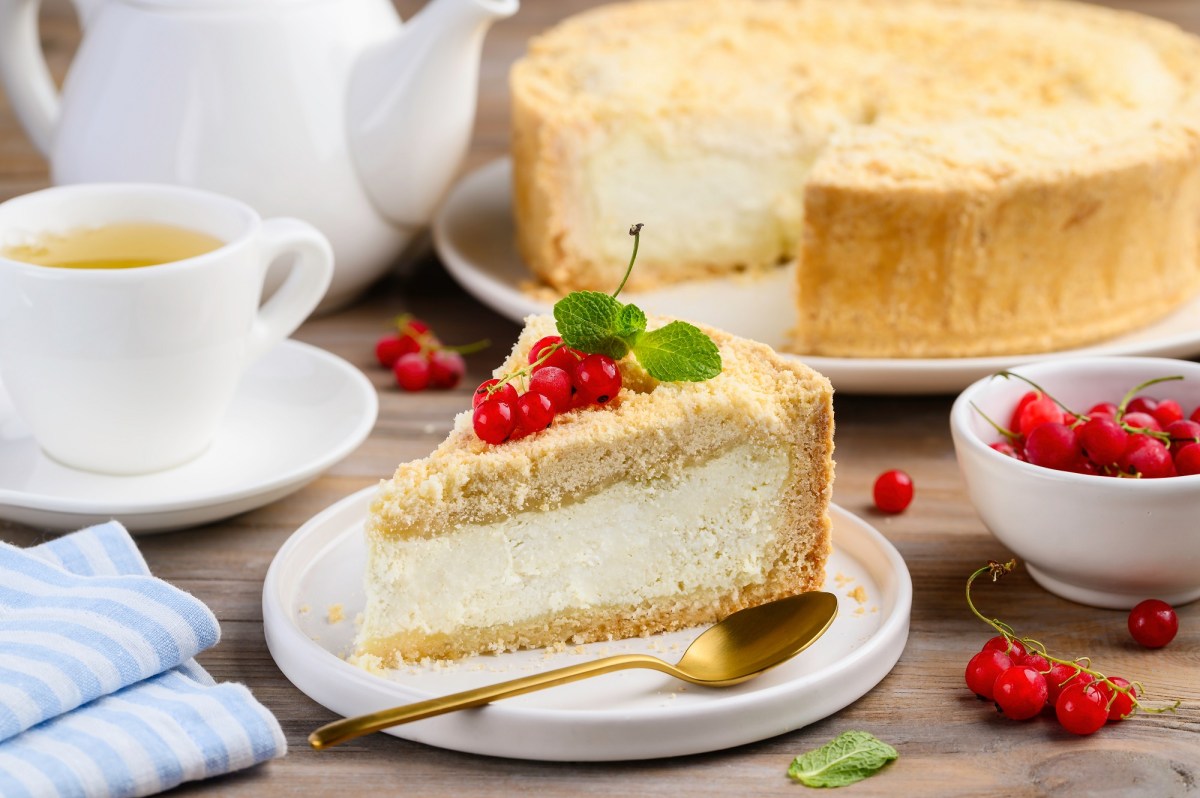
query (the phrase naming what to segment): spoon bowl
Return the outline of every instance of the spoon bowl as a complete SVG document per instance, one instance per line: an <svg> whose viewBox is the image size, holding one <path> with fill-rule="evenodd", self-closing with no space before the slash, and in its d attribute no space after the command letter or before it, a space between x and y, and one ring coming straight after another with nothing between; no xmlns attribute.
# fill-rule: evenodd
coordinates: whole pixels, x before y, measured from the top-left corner
<svg viewBox="0 0 1200 798"><path fill-rule="evenodd" d="M311 746L319 750L396 725L488 703L609 672L634 668L649 668L694 684L715 687L734 685L750 679L794 657L818 639L831 625L837 613L837 598L831 593L816 591L788 597L735 612L697 636L675 665L645 654L618 655L427 700L330 723L314 731L308 738Z"/></svg>

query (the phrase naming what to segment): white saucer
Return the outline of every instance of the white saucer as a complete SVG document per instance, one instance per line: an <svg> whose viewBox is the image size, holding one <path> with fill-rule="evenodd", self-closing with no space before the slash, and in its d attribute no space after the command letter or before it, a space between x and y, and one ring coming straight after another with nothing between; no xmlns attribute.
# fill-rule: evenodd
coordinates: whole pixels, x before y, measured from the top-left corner
<svg viewBox="0 0 1200 798"><path fill-rule="evenodd" d="M454 278L477 299L516 322L531 314L551 312L552 301L527 294L521 287L533 278L515 248L511 201L511 160L501 159L482 167L457 184L435 218L433 234L436 251ZM830 379L836 390L859 393L900 394L957 392L976 380L1010 366L1066 355L1146 355L1186 358L1200 353L1200 300L1200 295L1170 316L1140 330L1088 347L1051 353L971 358L917 359L798 357ZM740 277L708 280L656 291L621 295L650 313L682 317L782 348L788 331L797 322L793 298L793 267L789 266L759 278ZM653 219L639 219L647 224L646 235L653 235Z"/></svg>
<svg viewBox="0 0 1200 798"><path fill-rule="evenodd" d="M132 477L102 475L68 468L43 455L0 385L0 517L42 528L65 530L115 518L133 532L148 533L199 525L259 507L293 492L354 450L372 430L377 414L377 393L364 375L346 361L316 347L288 339L269 352L245 374L217 439L201 457L168 471Z"/></svg>
<svg viewBox="0 0 1200 798"><path fill-rule="evenodd" d="M893 668L907 641L912 593L910 575L899 553L879 532L846 510L832 507L835 550L828 563L826 588L839 596L839 615L825 635L799 656L758 678L730 688L694 687L651 671L623 671L389 729L390 734L439 747L493 756L556 761L599 761L656 758L718 750L782 734L831 715L868 692ZM608 655L637 651L676 661L699 630L583 646L556 653L536 650L397 669L382 675L362 670L340 659L351 649L356 617L364 605L362 581L366 555L362 528L374 487L347 497L304 524L279 550L264 581L263 607L266 642L279 668L302 691L337 714L352 716ZM850 593L861 586L867 599L861 605Z"/></svg>

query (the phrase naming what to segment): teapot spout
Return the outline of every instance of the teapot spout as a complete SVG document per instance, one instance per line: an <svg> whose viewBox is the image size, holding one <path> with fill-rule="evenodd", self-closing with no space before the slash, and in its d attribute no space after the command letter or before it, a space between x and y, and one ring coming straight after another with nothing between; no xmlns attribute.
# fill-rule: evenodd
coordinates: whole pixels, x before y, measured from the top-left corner
<svg viewBox="0 0 1200 798"><path fill-rule="evenodd" d="M519 0L432 0L392 38L361 54L352 71L347 104L348 137L359 177L378 210L395 224L416 228L428 223L454 177L468 148L475 115L481 49L485 34L494 22L512 15L519 8Z"/></svg>

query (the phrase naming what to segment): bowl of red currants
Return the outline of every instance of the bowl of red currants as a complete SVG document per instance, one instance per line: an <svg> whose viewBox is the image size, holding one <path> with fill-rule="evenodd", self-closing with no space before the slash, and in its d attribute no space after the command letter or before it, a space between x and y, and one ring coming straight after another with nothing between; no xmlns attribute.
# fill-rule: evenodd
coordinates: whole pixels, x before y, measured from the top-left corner
<svg viewBox="0 0 1200 798"><path fill-rule="evenodd" d="M1133 357L1095 357L1049 360L1018 367L979 380L962 392L953 405L950 425L958 462L976 511L997 539L1023 560L1031 576L1048 591L1082 604L1126 610L1151 597L1177 605L1200 598L1200 363L1170 359Z"/></svg>

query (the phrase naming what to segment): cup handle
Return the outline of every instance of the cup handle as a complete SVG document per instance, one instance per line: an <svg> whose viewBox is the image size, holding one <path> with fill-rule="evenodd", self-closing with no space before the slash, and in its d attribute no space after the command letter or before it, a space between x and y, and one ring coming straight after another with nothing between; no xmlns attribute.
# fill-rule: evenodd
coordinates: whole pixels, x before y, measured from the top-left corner
<svg viewBox="0 0 1200 798"><path fill-rule="evenodd" d="M261 279L265 281L269 266L282 255L293 254L297 256L285 280L271 298L260 308L252 329L247 350L247 362L252 362L292 333L312 312L323 297L331 282L334 262L330 244L318 230L306 222L288 218L276 218L263 221L260 234Z"/></svg>

